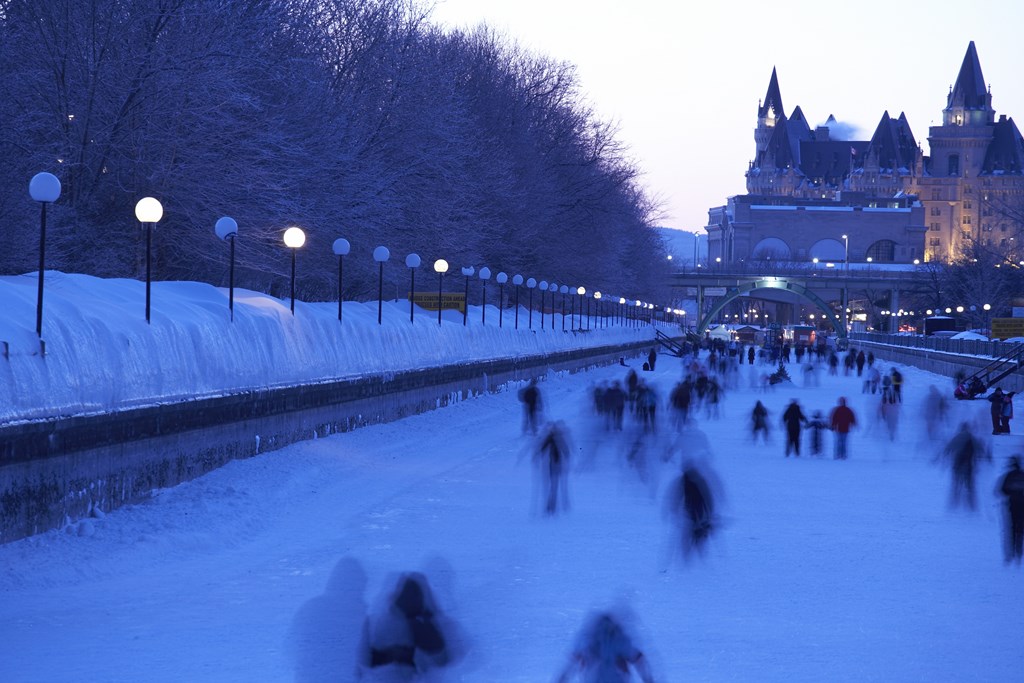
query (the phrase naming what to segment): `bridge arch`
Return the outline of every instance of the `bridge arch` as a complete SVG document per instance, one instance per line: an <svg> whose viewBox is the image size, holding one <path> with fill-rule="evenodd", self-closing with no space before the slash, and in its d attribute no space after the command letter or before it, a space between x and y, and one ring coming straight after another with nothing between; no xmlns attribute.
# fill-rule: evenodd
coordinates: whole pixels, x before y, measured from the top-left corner
<svg viewBox="0 0 1024 683"><path fill-rule="evenodd" d="M830 308L828 304L801 283L780 277L769 277L740 285L730 291L716 303L698 325L696 333L703 336L712 321L728 304L745 294L752 291L762 289L770 289L783 290L794 293L818 307L827 318L835 331L838 339L847 339L847 332L845 326Z"/></svg>

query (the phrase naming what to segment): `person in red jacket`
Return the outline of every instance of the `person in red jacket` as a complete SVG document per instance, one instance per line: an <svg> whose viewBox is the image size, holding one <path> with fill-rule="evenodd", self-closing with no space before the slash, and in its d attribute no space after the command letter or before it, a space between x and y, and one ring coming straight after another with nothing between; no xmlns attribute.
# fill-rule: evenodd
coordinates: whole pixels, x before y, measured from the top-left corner
<svg viewBox="0 0 1024 683"><path fill-rule="evenodd" d="M838 398L838 405L832 410L830 420L830 426L835 435L835 459L847 459L847 441L850 430L857 424L854 412L847 406L845 397Z"/></svg>

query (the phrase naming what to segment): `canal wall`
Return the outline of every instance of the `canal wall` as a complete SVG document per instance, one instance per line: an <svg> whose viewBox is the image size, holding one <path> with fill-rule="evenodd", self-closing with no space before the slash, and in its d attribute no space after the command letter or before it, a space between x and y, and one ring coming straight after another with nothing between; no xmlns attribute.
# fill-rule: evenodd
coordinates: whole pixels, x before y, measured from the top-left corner
<svg viewBox="0 0 1024 683"><path fill-rule="evenodd" d="M64 526L89 516L102 514L150 496L153 491L196 478L233 460L250 457L300 441L410 416L545 375L548 371L580 371L646 353L655 342L646 340L624 344L371 375L289 387L238 392L221 396L134 408L116 412L38 420L0 426L0 544Z"/></svg>

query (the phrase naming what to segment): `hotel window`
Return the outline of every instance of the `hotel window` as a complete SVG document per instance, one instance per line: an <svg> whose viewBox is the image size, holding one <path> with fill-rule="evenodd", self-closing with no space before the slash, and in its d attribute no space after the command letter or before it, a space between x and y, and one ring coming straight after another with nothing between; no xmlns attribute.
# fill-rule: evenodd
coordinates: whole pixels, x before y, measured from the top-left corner
<svg viewBox="0 0 1024 683"><path fill-rule="evenodd" d="M965 225L970 225L971 223L971 216L969 215L964 215L962 218L962 223Z"/></svg>
<svg viewBox="0 0 1024 683"><path fill-rule="evenodd" d="M940 190L936 189L932 189L932 200L939 200L940 198Z"/></svg>
<svg viewBox="0 0 1024 683"><path fill-rule="evenodd" d="M966 209L971 209L972 207L972 202L969 200L965 200L963 203L963 208Z"/></svg>
<svg viewBox="0 0 1024 683"><path fill-rule="evenodd" d="M940 216L941 214L941 208L938 206L932 206L930 211L932 216Z"/></svg>
<svg viewBox="0 0 1024 683"><path fill-rule="evenodd" d="M937 247L941 246L941 239L936 237L932 237L929 241L929 246L933 247Z"/></svg>
<svg viewBox="0 0 1024 683"><path fill-rule="evenodd" d="M930 230L933 231L937 232L941 230L940 224L937 222L932 222L930 225Z"/></svg>
<svg viewBox="0 0 1024 683"><path fill-rule="evenodd" d="M951 154L948 158L948 171L947 175L952 176L959 176L959 155L955 154Z"/></svg>

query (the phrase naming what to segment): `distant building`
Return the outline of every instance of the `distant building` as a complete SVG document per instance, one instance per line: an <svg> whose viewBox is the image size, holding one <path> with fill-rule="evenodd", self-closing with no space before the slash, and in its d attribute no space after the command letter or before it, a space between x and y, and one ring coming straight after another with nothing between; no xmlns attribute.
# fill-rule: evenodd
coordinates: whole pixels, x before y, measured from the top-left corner
<svg viewBox="0 0 1024 683"><path fill-rule="evenodd" d="M995 117L974 44L970 43L943 113L943 125L929 128L930 156L924 156L903 113L895 120L885 111L870 141L836 139L839 126L833 116L812 130L799 106L787 118L774 68L765 98L758 106L754 158L746 173L747 194L730 197L726 205L708 210L709 258L730 262L772 259L803 261L822 260L891 263L954 259L970 241L1007 248L1013 232L1010 220L1003 217L998 207L1017 201L1024 190L1024 140L1011 118Z"/></svg>

